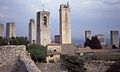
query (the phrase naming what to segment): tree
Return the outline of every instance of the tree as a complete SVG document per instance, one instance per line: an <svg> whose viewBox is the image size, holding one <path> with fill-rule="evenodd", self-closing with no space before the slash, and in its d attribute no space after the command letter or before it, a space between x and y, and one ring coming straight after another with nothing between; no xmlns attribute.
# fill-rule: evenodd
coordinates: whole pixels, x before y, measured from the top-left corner
<svg viewBox="0 0 120 72"><path fill-rule="evenodd" d="M68 72L85 72L86 70L86 68L84 66L84 60L81 58L79 58L75 56L68 56L64 61L63 59L64 63L63 65L67 68Z"/></svg>
<svg viewBox="0 0 120 72"><path fill-rule="evenodd" d="M47 51L45 47L40 45L32 44L33 45L29 45L27 48L28 53L29 52L32 59L36 62L45 62L46 61Z"/></svg>
<svg viewBox="0 0 120 72"><path fill-rule="evenodd" d="M112 46L113 49L117 49L116 45L115 44L113 45Z"/></svg>
<svg viewBox="0 0 120 72"><path fill-rule="evenodd" d="M0 46L5 45L7 45L8 41L6 38L0 37Z"/></svg>
<svg viewBox="0 0 120 72"><path fill-rule="evenodd" d="M29 43L29 42L26 37L15 37L17 38L11 37L13 38L9 38L9 41L11 45L26 45L26 47Z"/></svg>
<svg viewBox="0 0 120 72"><path fill-rule="evenodd" d="M99 40L98 39L96 35L94 38L93 36L91 40L87 38L84 44L84 47L87 47L88 46L93 49L101 49L102 47Z"/></svg>

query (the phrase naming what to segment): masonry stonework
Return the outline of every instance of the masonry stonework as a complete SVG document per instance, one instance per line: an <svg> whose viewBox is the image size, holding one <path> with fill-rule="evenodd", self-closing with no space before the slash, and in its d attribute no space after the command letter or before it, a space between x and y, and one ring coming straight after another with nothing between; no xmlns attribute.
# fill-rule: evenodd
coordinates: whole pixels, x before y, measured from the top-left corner
<svg viewBox="0 0 120 72"><path fill-rule="evenodd" d="M69 14L71 14L70 11L71 13L71 9L68 3L66 4L64 4L60 5L60 11L59 9L60 13L60 35L61 39L60 37L61 41L61 44L71 44L71 22L70 18L71 20L71 15Z"/></svg>
<svg viewBox="0 0 120 72"><path fill-rule="evenodd" d="M3 37L4 37L4 33L3 35L4 31L4 25L2 24L0 24L0 36Z"/></svg>
<svg viewBox="0 0 120 72"><path fill-rule="evenodd" d="M36 43L36 25L34 19L30 19L29 28L29 40L31 44Z"/></svg>
<svg viewBox="0 0 120 72"><path fill-rule="evenodd" d="M50 12L46 11L39 11L41 12L37 12L37 44L39 44L45 46L48 44L52 43L51 42L50 28Z"/></svg>
<svg viewBox="0 0 120 72"><path fill-rule="evenodd" d="M16 37L16 27L15 22L8 22L6 25L6 38Z"/></svg>

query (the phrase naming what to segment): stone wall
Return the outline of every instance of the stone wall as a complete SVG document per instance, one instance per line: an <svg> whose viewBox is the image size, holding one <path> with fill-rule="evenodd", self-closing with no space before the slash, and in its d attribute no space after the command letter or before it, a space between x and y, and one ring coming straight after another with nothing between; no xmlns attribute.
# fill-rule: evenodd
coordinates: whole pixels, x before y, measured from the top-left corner
<svg viewBox="0 0 120 72"><path fill-rule="evenodd" d="M116 62L112 61L89 61L91 62L86 62L85 65L86 70L87 68L87 72L106 72L110 65Z"/></svg>
<svg viewBox="0 0 120 72"><path fill-rule="evenodd" d="M36 64L42 72L69 72L67 70L63 69L60 63L38 63Z"/></svg>
<svg viewBox="0 0 120 72"><path fill-rule="evenodd" d="M26 48L24 45L18 46L12 45L8 45L6 46L1 46L0 49L0 72L41 72L37 67L32 60L31 61L30 55L31 54L27 53ZM18 68L19 67L21 68Z"/></svg>

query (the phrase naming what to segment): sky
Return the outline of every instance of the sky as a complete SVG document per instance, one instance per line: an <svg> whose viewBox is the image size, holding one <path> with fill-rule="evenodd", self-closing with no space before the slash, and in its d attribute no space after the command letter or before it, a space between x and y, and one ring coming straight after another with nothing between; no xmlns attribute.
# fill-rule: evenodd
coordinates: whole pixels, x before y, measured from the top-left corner
<svg viewBox="0 0 120 72"><path fill-rule="evenodd" d="M105 35L105 38L110 38L110 31L113 30L119 30L120 32L120 0L0 0L0 23L6 25L7 22L15 22L16 24L16 30L17 36L28 36L28 24L30 19L32 18L36 20L36 12L43 10L44 7L44 10L50 11L51 15L50 16L51 22L50 20L51 29L51 33L52 37L59 34L59 8L60 4L65 4L68 2L69 2L71 9L71 15L72 33L72 38L75 39L84 39L84 34L85 30L90 30L92 31L92 35L103 34Z"/></svg>

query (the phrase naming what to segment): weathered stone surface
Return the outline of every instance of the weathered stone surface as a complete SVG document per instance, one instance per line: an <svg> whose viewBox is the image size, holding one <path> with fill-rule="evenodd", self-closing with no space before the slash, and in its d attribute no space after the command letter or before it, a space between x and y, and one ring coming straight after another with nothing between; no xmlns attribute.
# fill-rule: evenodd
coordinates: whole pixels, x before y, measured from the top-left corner
<svg viewBox="0 0 120 72"><path fill-rule="evenodd" d="M87 70L87 72L106 72L110 65L116 62L112 61L89 61L91 62L87 62L86 61L85 66Z"/></svg>
<svg viewBox="0 0 120 72"><path fill-rule="evenodd" d="M71 9L68 3L66 4L61 4L60 7L59 11L60 13L60 40L61 38L60 42L63 44L71 44L72 43L71 36Z"/></svg>
<svg viewBox="0 0 120 72"><path fill-rule="evenodd" d="M24 45L18 46L12 45L8 45L6 46L1 46L0 49L0 72L41 72L34 63L31 59L29 54L26 50L26 47Z"/></svg>
<svg viewBox="0 0 120 72"><path fill-rule="evenodd" d="M36 64L42 72L69 72L67 70L63 69L60 63L38 63Z"/></svg>
<svg viewBox="0 0 120 72"><path fill-rule="evenodd" d="M39 44L45 46L51 43L51 39L50 28L50 12L48 11L39 11L41 12L37 12L37 44Z"/></svg>

